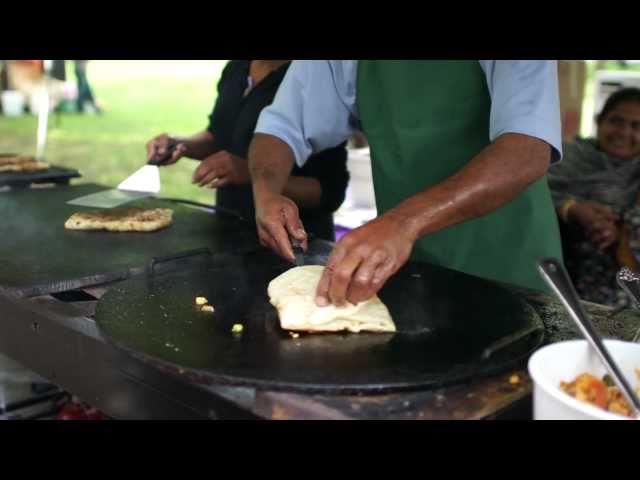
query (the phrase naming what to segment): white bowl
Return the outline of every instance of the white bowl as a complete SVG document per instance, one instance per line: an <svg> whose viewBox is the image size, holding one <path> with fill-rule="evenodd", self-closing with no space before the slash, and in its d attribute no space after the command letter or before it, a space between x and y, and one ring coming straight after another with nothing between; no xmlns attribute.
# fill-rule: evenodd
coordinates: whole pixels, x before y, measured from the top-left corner
<svg viewBox="0 0 640 480"><path fill-rule="evenodd" d="M626 418L575 399L560 389L560 381L570 382L581 373L590 373L600 378L607 373L597 355L584 339L551 344L540 349L529 358L528 371L534 382L533 398L534 420L620 420ZM605 345L629 383L635 389L639 383L634 370L640 367L640 344L613 340L604 340Z"/></svg>

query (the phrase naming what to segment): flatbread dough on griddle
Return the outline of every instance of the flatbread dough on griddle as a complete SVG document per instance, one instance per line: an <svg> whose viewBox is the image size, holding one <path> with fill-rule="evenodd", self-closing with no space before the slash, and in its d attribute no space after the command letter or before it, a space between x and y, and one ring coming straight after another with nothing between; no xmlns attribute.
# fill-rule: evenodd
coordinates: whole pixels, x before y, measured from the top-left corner
<svg viewBox="0 0 640 480"><path fill-rule="evenodd" d="M346 330L352 332L368 331L373 332L396 332L396 327L387 308L377 296L356 305L349 304L339 307L331 305L322 308L315 305L315 291L324 269L323 266L311 265L292 268L271 281L268 286L268 293L271 303L278 311L281 327L286 330L313 332L333 332Z"/></svg>

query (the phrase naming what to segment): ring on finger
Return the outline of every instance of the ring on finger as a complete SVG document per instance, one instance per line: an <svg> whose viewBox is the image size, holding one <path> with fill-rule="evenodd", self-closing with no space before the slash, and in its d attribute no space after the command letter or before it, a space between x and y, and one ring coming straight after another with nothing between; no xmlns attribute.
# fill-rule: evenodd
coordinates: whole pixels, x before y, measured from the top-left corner
<svg viewBox="0 0 640 480"><path fill-rule="evenodd" d="M219 177L215 177L214 179L209 182L204 186L207 188L215 188L215 184L216 184L222 179Z"/></svg>

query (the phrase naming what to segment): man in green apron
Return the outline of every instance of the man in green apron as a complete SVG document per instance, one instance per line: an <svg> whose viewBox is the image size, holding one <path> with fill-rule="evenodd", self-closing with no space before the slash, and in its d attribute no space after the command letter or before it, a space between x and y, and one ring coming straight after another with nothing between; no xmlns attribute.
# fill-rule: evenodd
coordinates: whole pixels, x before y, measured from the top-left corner
<svg viewBox="0 0 640 480"><path fill-rule="evenodd" d="M262 112L249 155L260 241L290 261L294 259L290 238L297 239L306 249L306 236L294 203L280 194L295 160L301 166L313 152L339 144L351 134L354 117L369 140L378 217L343 237L332 252L317 291L317 305L353 303L372 297L409 258L439 265L485 278L541 290L547 290L536 269L536 260L544 256L562 257L557 223L545 175L549 164L561 158L560 122L556 62L550 61L297 61L293 63L272 105Z"/></svg>

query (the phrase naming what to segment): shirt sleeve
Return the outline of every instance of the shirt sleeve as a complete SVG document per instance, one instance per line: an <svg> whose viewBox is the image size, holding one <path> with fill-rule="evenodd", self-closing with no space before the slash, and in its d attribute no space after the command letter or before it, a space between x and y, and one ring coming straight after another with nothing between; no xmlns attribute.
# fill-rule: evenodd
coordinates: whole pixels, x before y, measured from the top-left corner
<svg viewBox="0 0 640 480"><path fill-rule="evenodd" d="M561 125L556 61L507 61L485 60L480 62L485 74L492 102L490 117L490 139L492 140L505 133L519 133L538 138L548 143L552 148L552 163L559 161L562 155Z"/></svg>
<svg viewBox="0 0 640 480"><path fill-rule="evenodd" d="M311 154L340 145L352 134L353 128L350 119L355 109L355 91L356 61L333 61L325 60L299 61L292 62L272 104L261 112L255 132L274 135L289 145L293 152L298 166L303 166Z"/></svg>

